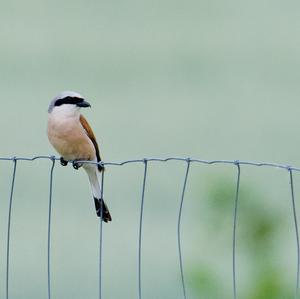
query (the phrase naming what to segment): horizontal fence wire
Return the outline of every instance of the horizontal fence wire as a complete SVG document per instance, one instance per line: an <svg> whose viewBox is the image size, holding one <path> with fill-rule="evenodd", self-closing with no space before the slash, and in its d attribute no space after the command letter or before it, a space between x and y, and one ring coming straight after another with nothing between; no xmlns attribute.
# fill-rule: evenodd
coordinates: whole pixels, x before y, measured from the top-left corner
<svg viewBox="0 0 300 299"><path fill-rule="evenodd" d="M238 299L237 290L236 257L236 240L238 217L238 208L241 173L241 166L269 167L286 170L289 176L291 198L295 233L297 256L297 265L295 289L295 298L298 298L299 290L300 268L300 247L298 223L296 208L296 203L294 189L293 172L300 172L300 168L288 165L275 163L234 160L207 160L178 157L169 157L165 158L149 158L135 159L118 162L109 162L75 161L79 163L97 164L104 167L123 166L129 164L140 164L144 165L144 170L142 184L140 215L138 234L138 267L137 298L142 299L142 247L143 225L143 216L146 186L147 182L147 172L148 164L152 162L159 162L180 161L187 164L183 177L183 185L180 199L180 203L177 224L177 237L179 264L179 269L181 278L182 298L188 299L185 283L184 272L184 266L181 241L181 220L185 194L188 183L189 172L192 164L198 164L213 165L217 164L230 165L234 166L237 170L236 177L236 189L233 210L233 215L232 258L232 279L233 283L232 298ZM31 162L36 160L45 159L50 161L51 165L49 175L49 190L48 225L47 263L48 293L48 299L51 299L51 225L52 203L54 169L57 164L55 162L61 159L54 156L41 155L30 158L26 157L0 157L0 161L9 161L13 162L12 176L9 200L9 206L7 228L6 271L6 291L5 289L6 299L9 299L9 281L11 224L13 205L13 199L17 170L17 161L26 161ZM99 299L102 299L102 293L103 235L102 221L100 219L99 238ZM102 172L101 181L101 194L103 199L104 185L104 172ZM102 204L100 208L100 214L102 214Z"/></svg>

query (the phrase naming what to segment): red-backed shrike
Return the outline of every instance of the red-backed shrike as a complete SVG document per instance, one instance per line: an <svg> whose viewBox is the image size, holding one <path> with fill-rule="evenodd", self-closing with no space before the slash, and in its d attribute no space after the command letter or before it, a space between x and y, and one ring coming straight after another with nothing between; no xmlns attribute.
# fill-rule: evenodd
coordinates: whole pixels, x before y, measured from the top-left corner
<svg viewBox="0 0 300 299"><path fill-rule="evenodd" d="M87 161L100 162L101 160L98 145L94 134L90 126L84 116L80 114L80 109L92 106L77 92L65 91L56 96L51 102L48 109L48 137L50 142L56 150L61 156L60 161L63 166L67 165L69 161L72 161L74 169L77 169L82 166L87 173L90 183L95 205L97 215L101 218L101 205L102 207L102 218L104 222L111 221L111 216L106 205L101 197L100 172L104 170L102 166L97 164L87 163L80 164L78 161Z"/></svg>

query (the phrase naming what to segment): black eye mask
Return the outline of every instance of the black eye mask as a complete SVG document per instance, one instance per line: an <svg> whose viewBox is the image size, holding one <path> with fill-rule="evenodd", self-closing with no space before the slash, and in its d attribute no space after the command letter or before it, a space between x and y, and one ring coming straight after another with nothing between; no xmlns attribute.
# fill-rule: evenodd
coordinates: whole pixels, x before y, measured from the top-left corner
<svg viewBox="0 0 300 299"><path fill-rule="evenodd" d="M55 106L60 106L64 104L71 104L76 105L83 102L84 100L84 99L76 97L72 97L68 96L62 99L57 100L54 105Z"/></svg>

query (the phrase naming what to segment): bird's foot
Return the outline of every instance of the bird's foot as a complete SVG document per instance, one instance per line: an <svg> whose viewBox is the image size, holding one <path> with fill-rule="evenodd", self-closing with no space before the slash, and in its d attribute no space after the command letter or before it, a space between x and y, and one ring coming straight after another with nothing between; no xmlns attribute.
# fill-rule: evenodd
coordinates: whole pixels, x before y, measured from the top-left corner
<svg viewBox="0 0 300 299"><path fill-rule="evenodd" d="M77 163L79 162L75 160L75 161L72 162L73 168L77 170L81 167L82 167L83 164L81 163Z"/></svg>
<svg viewBox="0 0 300 299"><path fill-rule="evenodd" d="M69 161L66 161L62 156L60 159L60 164L63 166L67 166L68 162Z"/></svg>

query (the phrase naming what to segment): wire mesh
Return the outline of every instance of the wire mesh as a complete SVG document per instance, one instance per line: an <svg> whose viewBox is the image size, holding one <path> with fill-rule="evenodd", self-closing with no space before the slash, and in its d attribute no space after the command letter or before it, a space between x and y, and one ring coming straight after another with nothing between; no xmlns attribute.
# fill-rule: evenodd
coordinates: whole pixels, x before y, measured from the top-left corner
<svg viewBox="0 0 300 299"><path fill-rule="evenodd" d="M186 168L183 178L183 185L181 193L180 203L177 222L177 237L178 251L179 269L181 278L182 298L187 299L187 295L185 283L184 261L182 251L181 238L181 221L185 195L188 184L188 180L190 169L192 164L204 164L208 165L219 164L225 164L234 166L237 170L236 177L236 188L233 212L232 256L232 295L233 299L238 299L237 289L236 256L236 241L238 217L238 206L240 189L241 171L241 167L245 165L257 167L263 167L276 168L286 170L289 176L291 197L296 244L297 262L295 290L295 298L297 298L299 291L300 267L300 246L298 225L294 187L293 172L300 172L300 168L282 164L262 162L232 160L206 160L177 157L169 157L165 158L148 158L128 160L120 162L103 162L79 161L80 163L99 164L106 167L121 166L129 164L143 164L144 166L140 207L140 213L138 235L138 268L137 295L139 299L143 299L142 284L142 259L143 237L143 218L145 195L147 180L147 174L148 164L152 162L157 162L180 161L186 164ZM10 255L11 221L13 209L13 201L17 170L17 165L19 161L34 161L40 159L48 159L51 163L49 178L49 203L48 207L47 254L47 259L48 299L51 299L51 226L54 171L58 157L50 156L36 156L31 158L25 157L0 157L0 161L9 161L13 162L13 168L10 190L7 230L6 259L6 299L9 299ZM102 299L102 278L103 254L103 229L102 222L100 219L99 232L99 299ZM103 199L104 187L104 172L102 172L101 181L101 193ZM102 214L102 205L100 213Z"/></svg>

